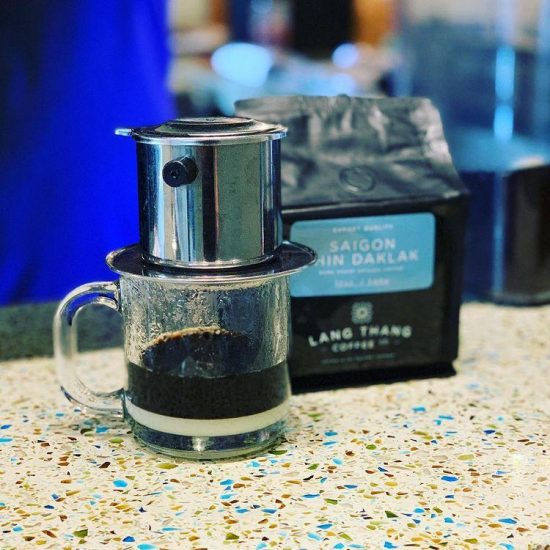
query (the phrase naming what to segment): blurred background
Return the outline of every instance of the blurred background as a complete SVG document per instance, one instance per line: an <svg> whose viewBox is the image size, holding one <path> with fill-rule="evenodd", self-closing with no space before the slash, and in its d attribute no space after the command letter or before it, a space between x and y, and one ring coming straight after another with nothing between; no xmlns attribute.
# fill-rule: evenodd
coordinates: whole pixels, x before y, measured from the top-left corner
<svg viewBox="0 0 550 550"><path fill-rule="evenodd" d="M80 283L114 278L103 263L108 251L138 241L136 173L133 143L113 135L114 127L152 125L176 116L230 115L237 99L270 95L419 95L431 98L440 109L455 165L473 193L467 246L466 297L523 304L550 301L550 0L254 0L20 0L0 4L0 306L57 300Z"/></svg>

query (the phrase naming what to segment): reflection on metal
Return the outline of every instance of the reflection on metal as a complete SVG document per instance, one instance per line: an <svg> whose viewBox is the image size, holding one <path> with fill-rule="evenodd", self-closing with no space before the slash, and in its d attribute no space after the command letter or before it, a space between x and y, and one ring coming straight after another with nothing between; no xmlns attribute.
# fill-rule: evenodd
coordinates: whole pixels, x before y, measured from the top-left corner
<svg viewBox="0 0 550 550"><path fill-rule="evenodd" d="M124 132L137 140L140 217L140 240L146 259L158 264L197 269L219 269L257 264L271 259L282 242L282 229L280 215L279 139L285 135L286 130L282 126L264 124L245 118L178 119L155 127L140 128Z"/></svg>

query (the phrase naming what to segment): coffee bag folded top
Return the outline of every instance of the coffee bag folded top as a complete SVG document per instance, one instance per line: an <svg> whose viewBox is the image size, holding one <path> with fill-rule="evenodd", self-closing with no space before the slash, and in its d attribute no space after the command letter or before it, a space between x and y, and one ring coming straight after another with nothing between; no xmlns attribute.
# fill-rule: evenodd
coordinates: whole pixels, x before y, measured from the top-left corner
<svg viewBox="0 0 550 550"><path fill-rule="evenodd" d="M253 116L266 121L276 121L288 127L288 136L282 144L282 160L283 202L284 206L314 204L331 204L356 200L383 201L399 199L413 200L418 197L465 194L465 190L454 169L444 135L439 113L428 99L418 98L393 99L385 98L283 96L239 101L235 104L239 116Z"/></svg>
<svg viewBox="0 0 550 550"><path fill-rule="evenodd" d="M237 114L288 126L288 138L281 144L283 218L285 235L311 246L318 254L317 264L291 279L293 343L290 365L295 389L431 375L449 374L457 352L467 192L452 165L439 114L429 100L420 98L376 98L296 96L253 99L236 102Z"/></svg>

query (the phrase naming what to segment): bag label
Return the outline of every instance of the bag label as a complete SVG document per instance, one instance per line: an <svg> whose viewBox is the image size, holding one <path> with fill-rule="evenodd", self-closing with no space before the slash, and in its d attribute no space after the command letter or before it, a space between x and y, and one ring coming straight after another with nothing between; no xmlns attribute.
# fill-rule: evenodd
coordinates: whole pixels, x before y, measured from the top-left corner
<svg viewBox="0 0 550 550"><path fill-rule="evenodd" d="M306 245L317 251L318 259L314 265L290 278L291 296L298 297L337 296L384 293L424 289L429 288L434 281L435 218L431 212L393 215L299 221L291 226L290 239Z"/></svg>

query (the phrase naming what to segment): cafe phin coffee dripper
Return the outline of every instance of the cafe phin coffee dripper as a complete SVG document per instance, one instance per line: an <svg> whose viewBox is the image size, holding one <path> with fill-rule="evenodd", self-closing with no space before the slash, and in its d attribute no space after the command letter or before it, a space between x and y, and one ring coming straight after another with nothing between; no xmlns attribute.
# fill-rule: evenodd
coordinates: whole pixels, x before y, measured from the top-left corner
<svg viewBox="0 0 550 550"><path fill-rule="evenodd" d="M136 437L159 452L193 458L220 458L253 452L273 444L285 427L290 391L287 363L290 329L288 277L313 262L316 255L305 246L283 241L280 205L280 140L287 130L282 126L265 124L249 118L174 119L159 126L116 130L119 134L131 136L137 143L140 226L140 244L119 249L107 255L108 266L121 276L116 283L94 283L77 288L60 304L53 328L59 377L64 393L72 400L96 413L124 414ZM118 310L123 318L127 380L124 388L110 393L97 393L84 386L75 373L76 337L74 318L81 308L95 302Z"/></svg>

